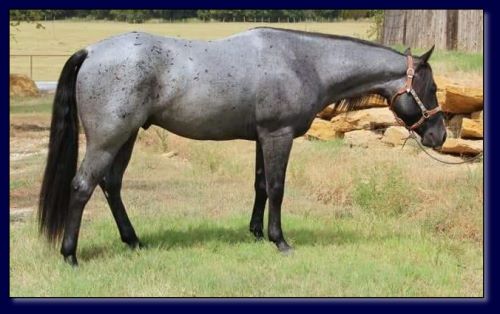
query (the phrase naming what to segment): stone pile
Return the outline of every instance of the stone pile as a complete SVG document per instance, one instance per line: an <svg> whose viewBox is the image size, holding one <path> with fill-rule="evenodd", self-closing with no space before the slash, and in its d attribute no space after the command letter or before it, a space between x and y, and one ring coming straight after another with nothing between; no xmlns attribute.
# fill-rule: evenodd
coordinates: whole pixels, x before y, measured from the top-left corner
<svg viewBox="0 0 500 314"><path fill-rule="evenodd" d="M351 146L374 147L400 146L409 135L407 130L403 127L399 126L388 106L387 102L376 95L370 97L363 104L351 112L342 107L335 110L333 105L328 106L318 114L305 136L310 139L327 140L342 138ZM434 77L438 88L437 95L438 101L446 117L447 139L441 149L442 153L465 155L475 155L483 151L483 89L479 88L460 85L442 77Z"/></svg>

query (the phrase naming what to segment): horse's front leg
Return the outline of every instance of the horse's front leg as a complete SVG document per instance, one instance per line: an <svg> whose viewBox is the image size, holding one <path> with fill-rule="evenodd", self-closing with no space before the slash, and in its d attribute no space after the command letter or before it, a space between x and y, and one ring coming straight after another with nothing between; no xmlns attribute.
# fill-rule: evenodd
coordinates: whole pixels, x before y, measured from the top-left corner
<svg viewBox="0 0 500 314"><path fill-rule="evenodd" d="M292 249L287 243L283 235L281 224L281 208L284 192L284 188L286 169L293 141L293 135L290 131L284 130L280 130L270 133L262 132L258 135L262 146L265 173L266 183L266 189L269 201L269 210L268 233L269 240L275 243L280 251L286 252Z"/></svg>

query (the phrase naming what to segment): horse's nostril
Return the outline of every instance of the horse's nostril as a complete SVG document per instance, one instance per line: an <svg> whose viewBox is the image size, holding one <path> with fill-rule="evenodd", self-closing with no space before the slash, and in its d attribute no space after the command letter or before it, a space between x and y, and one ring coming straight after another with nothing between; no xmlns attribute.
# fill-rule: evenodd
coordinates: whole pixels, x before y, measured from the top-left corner
<svg viewBox="0 0 500 314"><path fill-rule="evenodd" d="M447 137L447 133L445 132L444 132L442 140L442 144L443 143L445 142Z"/></svg>

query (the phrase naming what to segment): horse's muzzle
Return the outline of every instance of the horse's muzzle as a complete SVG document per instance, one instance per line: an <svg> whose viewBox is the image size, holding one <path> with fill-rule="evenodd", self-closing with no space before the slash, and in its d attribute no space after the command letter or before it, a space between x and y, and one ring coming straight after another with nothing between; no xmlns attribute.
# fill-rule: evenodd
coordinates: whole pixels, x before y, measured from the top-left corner
<svg viewBox="0 0 500 314"><path fill-rule="evenodd" d="M429 147L435 149L440 149L443 145L447 137L447 134L445 130L442 134L438 135L437 134L433 132L429 132L425 134L422 138L421 142L424 146Z"/></svg>

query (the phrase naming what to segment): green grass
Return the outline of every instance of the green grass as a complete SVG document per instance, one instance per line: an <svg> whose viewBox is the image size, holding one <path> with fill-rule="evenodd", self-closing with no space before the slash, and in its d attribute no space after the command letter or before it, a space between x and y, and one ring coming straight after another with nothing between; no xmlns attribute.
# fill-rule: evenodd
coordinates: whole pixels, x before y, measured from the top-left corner
<svg viewBox="0 0 500 314"><path fill-rule="evenodd" d="M15 114L32 113L36 114L43 113L52 113L52 107L53 95L45 95L41 97L15 97L10 99L10 109L9 107L10 114Z"/></svg>
<svg viewBox="0 0 500 314"><path fill-rule="evenodd" d="M267 241L255 242L248 230L253 201L254 143L245 141L211 142L187 140L171 134L159 136L155 126L141 132L124 179L122 195L138 235L147 247L138 251L129 250L120 240L116 226L101 191L97 189L85 209L78 249L80 268L72 269L62 262L58 249L49 247L38 235L34 215L25 222L12 222L10 228L10 296L351 296L483 296L483 163L458 166L441 165L410 150L349 148L340 140L328 142L295 140L288 169L282 219L285 236L296 249L292 256L283 256ZM49 126L49 112L30 114L11 111L11 147L10 182L10 208L35 208L44 165L48 133L46 128L33 129L18 127L35 122L41 126ZM11 109L20 106L37 106L35 101L13 100ZM165 150L177 152L174 158L165 157ZM80 160L85 148L82 143Z"/></svg>
<svg viewBox="0 0 500 314"><path fill-rule="evenodd" d="M380 167L374 167L373 171L363 178L358 180L355 185L353 195L354 201L364 210L371 211L379 214L396 215L403 213L408 207L412 200L408 197L401 197L402 191L408 191L412 189L401 173L401 169L391 167L391 165L387 164Z"/></svg>
<svg viewBox="0 0 500 314"><path fill-rule="evenodd" d="M325 220L313 217L306 218L296 215L286 215L287 236L296 248L292 256L281 256L269 242L255 242L247 231L247 215L241 214L232 217L208 220L194 217L170 218L166 214L155 217L133 217L147 248L132 252L119 241L114 223L110 218L85 223L79 252L81 265L76 271L64 264L57 253L40 244L35 233L35 226L30 223L14 230L11 241L11 274L11 296L472 296L481 296L480 286L473 292L468 290L464 275L471 273L475 276L481 276L482 266L477 256L481 254L480 249L474 245L451 242L444 243L430 236L420 236L419 229L408 225L396 231L401 222L397 220L382 220L367 215L362 218ZM30 254L21 254L29 249Z"/></svg>
<svg viewBox="0 0 500 314"><path fill-rule="evenodd" d="M483 62L484 60L483 53L475 53L456 51L450 51L435 49L429 61L433 69L434 74L453 73L473 73L482 76L483 74ZM412 54L418 56L424 54L428 49L416 48L412 48ZM407 48L402 45L395 45L393 48L399 51L403 51Z"/></svg>

